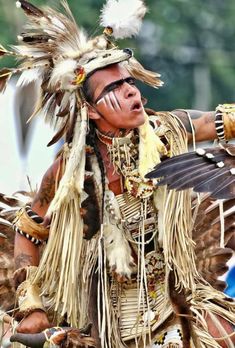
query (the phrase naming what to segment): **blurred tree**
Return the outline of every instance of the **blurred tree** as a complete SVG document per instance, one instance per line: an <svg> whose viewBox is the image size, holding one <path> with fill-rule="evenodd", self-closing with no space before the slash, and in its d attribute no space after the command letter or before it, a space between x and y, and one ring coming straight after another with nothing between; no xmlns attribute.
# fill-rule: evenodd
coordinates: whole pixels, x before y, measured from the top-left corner
<svg viewBox="0 0 235 348"><path fill-rule="evenodd" d="M136 39L127 41L121 45L133 48L136 55L146 67L161 73L165 83L164 87L156 91L145 86L141 86L143 93L148 97L150 106L157 109L189 108L212 109L220 102L231 102L235 100L234 85L235 67L234 60L235 54L234 27L235 5L234 0L206 0L167 0L146 0L149 11L145 18L140 36ZM12 44L16 43L16 34L21 32L25 19L24 13L15 8L15 1L0 0L0 42L4 44L8 43ZM98 23L99 11L105 0L67 0L79 24L85 27L90 36L101 32ZM42 5L59 6L59 0L30 0L34 5ZM15 63L6 60L0 62L1 66Z"/></svg>

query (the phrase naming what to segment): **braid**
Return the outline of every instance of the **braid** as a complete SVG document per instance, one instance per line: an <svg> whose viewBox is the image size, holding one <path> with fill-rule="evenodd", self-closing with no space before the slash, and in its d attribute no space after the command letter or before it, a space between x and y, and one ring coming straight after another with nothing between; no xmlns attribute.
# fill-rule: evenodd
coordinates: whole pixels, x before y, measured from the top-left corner
<svg viewBox="0 0 235 348"><path fill-rule="evenodd" d="M102 218L103 220L104 207L104 203L105 185L105 170L103 160L99 149L97 143L97 139L95 129L95 125L91 120L90 123L90 130L87 136L87 144L93 147L98 163L101 174L102 190Z"/></svg>

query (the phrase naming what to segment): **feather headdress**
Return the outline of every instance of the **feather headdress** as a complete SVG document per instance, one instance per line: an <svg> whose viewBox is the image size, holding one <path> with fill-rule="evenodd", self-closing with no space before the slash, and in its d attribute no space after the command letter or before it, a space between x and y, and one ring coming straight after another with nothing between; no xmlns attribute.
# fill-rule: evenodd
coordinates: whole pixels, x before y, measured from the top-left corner
<svg viewBox="0 0 235 348"><path fill-rule="evenodd" d="M0 92L4 91L7 83L13 74L20 73L21 75L17 85L25 85L36 80L42 80L41 96L38 101L35 114L42 110L46 116L46 120L50 121L57 126L58 132L49 144L50 145L57 141L61 136L66 135L71 138L76 117L80 114L80 110L84 101L82 90L82 85L85 79L96 70L112 64L126 61L129 72L136 78L154 87L162 85L158 74L145 70L132 56L132 51L128 49L120 49L110 41L111 35L114 39L130 37L137 34L140 29L142 20L146 12L146 8L142 0L131 0L124 12L125 0L108 0L102 9L100 21L101 25L105 27L103 34L93 38L88 38L84 30L80 29L77 25L66 0L60 0L64 10L64 14L50 8L40 9L24 0L17 0L16 7L22 8L29 20L23 33L18 36L19 45L13 46L13 50L9 51L0 45L0 57L8 55L15 56L21 60L21 65L15 69L0 69Z"/></svg>

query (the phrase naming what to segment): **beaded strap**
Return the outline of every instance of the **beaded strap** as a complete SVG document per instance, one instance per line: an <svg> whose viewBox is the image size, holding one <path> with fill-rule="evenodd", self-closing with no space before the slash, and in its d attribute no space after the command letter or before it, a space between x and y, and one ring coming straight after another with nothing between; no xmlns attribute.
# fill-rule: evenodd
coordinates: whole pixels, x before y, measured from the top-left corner
<svg viewBox="0 0 235 348"><path fill-rule="evenodd" d="M43 241L35 238L35 237L30 236L28 233L24 232L18 228L18 227L14 225L13 227L14 231L18 233L23 236L34 244L39 246L40 245L44 242Z"/></svg>
<svg viewBox="0 0 235 348"><path fill-rule="evenodd" d="M226 141L225 138L224 126L223 117L223 113L221 109L220 110L220 105L216 108L215 119L215 125L217 136L219 141L223 142Z"/></svg>
<svg viewBox="0 0 235 348"><path fill-rule="evenodd" d="M230 139L234 138L235 136L235 104L221 104L217 106L215 114L215 126L217 134L218 140L222 142L226 142Z"/></svg>
<svg viewBox="0 0 235 348"><path fill-rule="evenodd" d="M41 217L32 210L30 205L26 205L24 208L19 211L15 220L13 223L13 227L15 231L16 232L20 234L29 240L36 245L39 245L46 241L49 233L48 229L43 226L43 218Z"/></svg>

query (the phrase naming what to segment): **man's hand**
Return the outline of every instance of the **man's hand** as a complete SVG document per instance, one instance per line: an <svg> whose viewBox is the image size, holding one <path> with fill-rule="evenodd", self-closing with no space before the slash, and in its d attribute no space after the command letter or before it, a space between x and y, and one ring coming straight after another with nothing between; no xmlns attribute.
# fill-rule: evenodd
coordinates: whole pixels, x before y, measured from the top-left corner
<svg viewBox="0 0 235 348"><path fill-rule="evenodd" d="M50 324L48 319L46 313L40 310L36 310L20 322L17 328L17 332L20 333L38 333L46 329L47 328L51 327L51 324Z"/></svg>

